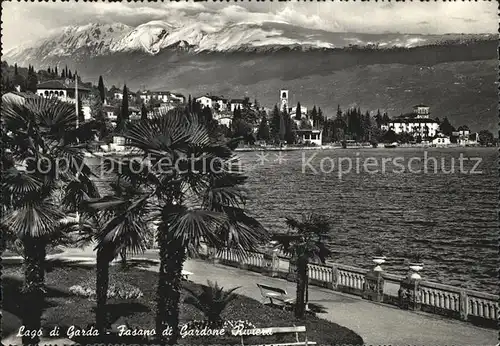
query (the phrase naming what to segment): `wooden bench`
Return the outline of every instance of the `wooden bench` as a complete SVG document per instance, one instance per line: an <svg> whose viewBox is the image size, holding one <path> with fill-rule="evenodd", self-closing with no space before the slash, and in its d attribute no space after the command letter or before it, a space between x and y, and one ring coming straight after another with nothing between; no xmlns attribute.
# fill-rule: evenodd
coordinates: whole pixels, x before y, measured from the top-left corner
<svg viewBox="0 0 500 346"><path fill-rule="evenodd" d="M296 342L290 342L278 343L255 345L246 345L249 346L299 346L316 345L316 342L310 341L307 339L306 328L305 326L295 326L291 327L283 327L261 328L245 330L245 333L249 333L251 335L262 335L267 336L279 334L295 333ZM304 333L304 341L299 341L299 333ZM243 335L241 338L241 345L245 346L243 342Z"/></svg>
<svg viewBox="0 0 500 346"><path fill-rule="evenodd" d="M262 304L266 304L265 303L268 298L270 300L270 304L275 305L283 305L283 309L291 305L295 302L294 298L289 297L286 290L281 288L262 284L257 284L260 290L262 297ZM280 302L280 304L274 304L274 300Z"/></svg>

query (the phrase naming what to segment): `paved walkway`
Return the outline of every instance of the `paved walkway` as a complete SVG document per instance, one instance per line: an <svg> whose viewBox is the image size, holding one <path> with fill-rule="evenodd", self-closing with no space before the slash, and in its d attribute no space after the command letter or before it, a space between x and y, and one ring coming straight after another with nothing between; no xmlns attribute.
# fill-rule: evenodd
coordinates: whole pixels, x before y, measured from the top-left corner
<svg viewBox="0 0 500 346"><path fill-rule="evenodd" d="M366 345L378 345L447 346L495 346L498 342L498 332L491 329L480 328L463 322L420 312L412 312L381 304L370 302L357 297L314 286L309 286L309 301L322 305L326 311L317 316L353 330L362 337ZM216 281L222 286L226 288L241 286L236 292L260 301L261 297L256 283L269 284L284 288L292 295L295 295L295 284L285 280L264 276L260 274L218 264L215 265L201 260L188 260L185 264L184 269L193 273L189 279L197 283L206 284L207 280ZM66 257L66 254L73 258L92 261L92 252L79 250L69 253L59 254L53 257ZM148 251L145 255L137 256L143 258L158 259L158 252ZM153 266L148 269L156 272L159 266ZM7 340L2 340L4 344L8 345ZM70 342L66 339L62 343Z"/></svg>
<svg viewBox="0 0 500 346"><path fill-rule="evenodd" d="M321 304L328 311L317 316L348 328L359 334L363 339L366 345L388 345L457 346L461 345L465 346L494 345L498 344L498 332L494 330L476 327L466 323L424 313L407 311L392 307L367 301L357 297L309 285L309 301ZM227 266L211 264L200 260L187 260L184 269L193 273L189 279L197 283L205 284L207 280L216 281L222 286L227 288L241 286L237 293L260 300L261 296L256 283L272 284L286 289L290 294L295 295L295 284L285 280L267 277L260 274Z"/></svg>

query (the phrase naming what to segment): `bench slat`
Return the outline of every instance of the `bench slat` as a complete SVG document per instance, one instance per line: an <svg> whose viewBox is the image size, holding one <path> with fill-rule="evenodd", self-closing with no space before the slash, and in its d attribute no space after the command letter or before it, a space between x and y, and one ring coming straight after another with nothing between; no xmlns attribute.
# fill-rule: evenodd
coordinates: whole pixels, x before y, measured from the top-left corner
<svg viewBox="0 0 500 346"><path fill-rule="evenodd" d="M286 290L283 289L278 287L269 286L261 284L257 284L258 287L262 289L271 291L280 293L285 295L287 294Z"/></svg>

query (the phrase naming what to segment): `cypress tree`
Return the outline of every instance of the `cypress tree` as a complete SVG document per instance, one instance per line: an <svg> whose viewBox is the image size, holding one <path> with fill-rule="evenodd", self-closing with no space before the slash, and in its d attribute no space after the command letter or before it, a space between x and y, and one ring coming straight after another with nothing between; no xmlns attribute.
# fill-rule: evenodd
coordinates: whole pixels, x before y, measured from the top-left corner
<svg viewBox="0 0 500 346"><path fill-rule="evenodd" d="M148 112L146 107L144 103L143 102L141 109L141 120L146 120L147 118L147 114Z"/></svg>
<svg viewBox="0 0 500 346"><path fill-rule="evenodd" d="M301 120L302 116L300 101L299 103L298 101L296 111L296 116L294 117L298 120Z"/></svg>
<svg viewBox="0 0 500 346"><path fill-rule="evenodd" d="M98 85L98 89L100 98L103 103L105 99L105 87L104 85L102 76L99 76Z"/></svg>
<svg viewBox="0 0 500 346"><path fill-rule="evenodd" d="M57 65L56 65L54 73L56 78L58 75L59 77L58 69Z"/></svg>
<svg viewBox="0 0 500 346"><path fill-rule="evenodd" d="M280 131L281 117L280 112L277 105L275 105L271 116L271 120L269 125L270 127L270 132L271 136L274 140L278 140L280 135Z"/></svg>
<svg viewBox="0 0 500 346"><path fill-rule="evenodd" d="M313 123L313 127L318 126L319 124L318 118L318 114L315 104L311 112L311 116Z"/></svg>
<svg viewBox="0 0 500 346"><path fill-rule="evenodd" d="M15 63L14 70L14 75L17 76L18 74L18 68L17 63Z"/></svg>
<svg viewBox="0 0 500 346"><path fill-rule="evenodd" d="M81 100L80 95L78 98L78 120L81 125L85 120L83 109L82 101Z"/></svg>
<svg viewBox="0 0 500 346"><path fill-rule="evenodd" d="M262 118L257 135L257 138L261 140L266 140L266 141L270 139L270 130L269 125L267 119L268 118L264 115Z"/></svg>
<svg viewBox="0 0 500 346"><path fill-rule="evenodd" d="M125 83L123 90L123 96L121 110L122 118L124 121L124 123L129 120L129 109L128 94L128 90Z"/></svg>

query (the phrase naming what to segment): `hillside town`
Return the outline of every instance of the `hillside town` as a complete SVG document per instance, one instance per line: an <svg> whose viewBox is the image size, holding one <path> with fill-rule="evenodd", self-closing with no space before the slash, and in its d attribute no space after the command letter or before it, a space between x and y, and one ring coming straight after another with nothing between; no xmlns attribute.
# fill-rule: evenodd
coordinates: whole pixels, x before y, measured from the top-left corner
<svg viewBox="0 0 500 346"><path fill-rule="evenodd" d="M224 345L228 346L393 345L499 345L498 226L498 152L500 141L495 113L498 103L497 8L493 2L433 4L405 6L317 1L225 1L164 2L55 2L49 6L16 1L2 3L1 120L0 246L2 265L1 345Z"/></svg>
<svg viewBox="0 0 500 346"><path fill-rule="evenodd" d="M20 100L33 97L54 98L79 105L79 123L94 120L102 123L102 131L97 137L102 144L114 146L118 151L122 146L116 142L128 122L138 121L171 111L180 110L197 115L202 121L210 124L226 137L242 137L241 146L281 147L326 146L368 146L376 147L383 143L387 146L460 146L495 145L494 135L488 130L472 133L466 124L455 128L445 116L442 120L432 114L430 106L423 104L415 105L411 112L392 117L377 110L362 110L354 107L344 110L338 105L336 114L325 114L319 106L299 103L290 105L290 91L286 89L277 91L276 104L265 106L260 104L257 99L252 101L249 97L216 95L208 93L204 95L186 96L173 91L161 90L130 90L125 84L121 89L113 85L107 89L101 76L96 85L82 81L79 75L66 67L60 73L57 67L35 72L32 66L27 69L9 66L4 61L2 67L7 72L2 78L2 97L13 97Z"/></svg>

